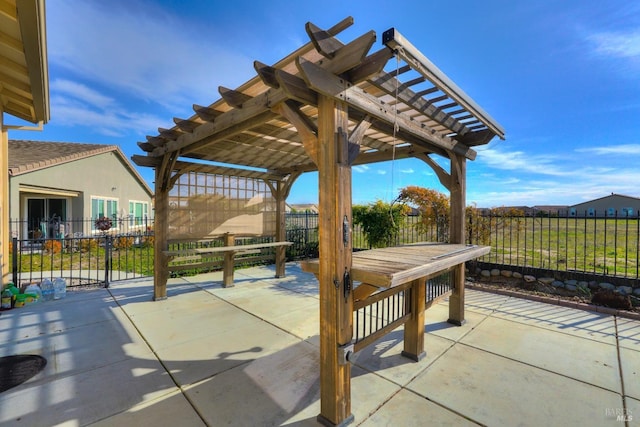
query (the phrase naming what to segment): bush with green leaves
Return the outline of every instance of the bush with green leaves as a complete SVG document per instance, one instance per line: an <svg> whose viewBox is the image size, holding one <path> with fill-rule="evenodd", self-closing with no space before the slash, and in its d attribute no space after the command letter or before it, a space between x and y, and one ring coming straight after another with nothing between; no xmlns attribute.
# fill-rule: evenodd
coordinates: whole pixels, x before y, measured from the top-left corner
<svg viewBox="0 0 640 427"><path fill-rule="evenodd" d="M407 206L403 204L392 204L377 200L376 202L368 205L354 205L352 209L353 223L360 225L369 243L369 248L376 248L390 246L394 237L400 228L404 223L409 210Z"/></svg>

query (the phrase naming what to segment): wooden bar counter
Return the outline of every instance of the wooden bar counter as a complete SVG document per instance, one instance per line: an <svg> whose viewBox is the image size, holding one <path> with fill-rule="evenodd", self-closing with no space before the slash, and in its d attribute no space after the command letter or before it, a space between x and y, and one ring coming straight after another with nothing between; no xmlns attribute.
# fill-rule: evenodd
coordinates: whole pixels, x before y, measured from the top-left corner
<svg viewBox="0 0 640 427"><path fill-rule="evenodd" d="M404 323L404 346L403 355L417 362L425 357L424 342L424 312L427 305L426 291L428 280L449 271L464 271L464 262L489 254L491 247L484 246L438 243L417 243L408 245L353 252L352 259L351 278L354 283L353 296L353 308L354 316L359 316L356 311L368 305L374 304L388 296L402 292L403 297L410 295L400 317L360 341L354 341L354 351L356 352ZM318 277L319 273L319 263L317 259L301 262L302 271L313 273ZM455 289L460 307L464 307L464 280L456 281L451 285L462 289ZM449 317L448 322L459 325L465 320L463 310L456 306L454 310L455 316Z"/></svg>
<svg viewBox="0 0 640 427"><path fill-rule="evenodd" d="M350 272L352 280L383 288L391 288L417 279L432 277L446 271L455 266L490 253L490 246L483 246L425 242L393 247L383 248L353 252L352 259L352 267ZM320 269L318 259L301 262L302 271L318 274Z"/></svg>

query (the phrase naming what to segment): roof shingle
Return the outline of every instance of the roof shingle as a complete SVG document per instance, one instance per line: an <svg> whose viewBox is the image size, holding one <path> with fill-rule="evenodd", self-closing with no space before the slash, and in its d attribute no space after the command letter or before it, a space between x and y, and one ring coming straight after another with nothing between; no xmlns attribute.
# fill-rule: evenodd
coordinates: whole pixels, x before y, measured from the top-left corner
<svg viewBox="0 0 640 427"><path fill-rule="evenodd" d="M27 140L9 140L9 175L14 176L40 169L112 151L118 151L117 145L109 145L82 143L56 142L35 141Z"/></svg>

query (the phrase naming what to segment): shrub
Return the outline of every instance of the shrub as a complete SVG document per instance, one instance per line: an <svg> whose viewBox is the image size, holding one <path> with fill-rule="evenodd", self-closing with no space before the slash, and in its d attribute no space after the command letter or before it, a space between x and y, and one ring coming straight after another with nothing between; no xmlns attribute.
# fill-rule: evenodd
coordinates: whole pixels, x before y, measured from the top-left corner
<svg viewBox="0 0 640 427"><path fill-rule="evenodd" d="M98 248L98 240L93 238L89 238L91 239L81 239L80 242L80 246L81 250L86 252L90 251L95 250Z"/></svg>
<svg viewBox="0 0 640 427"><path fill-rule="evenodd" d="M150 236L146 236L142 237L141 242L141 247L147 248L155 246L154 245L154 236L152 235L148 235Z"/></svg>
<svg viewBox="0 0 640 427"><path fill-rule="evenodd" d="M355 205L352 210L353 216L353 223L361 226L364 233L371 248L384 247L391 245L393 238L405 221L409 208L404 205L393 205L379 200L375 203L366 205Z"/></svg>
<svg viewBox="0 0 640 427"><path fill-rule="evenodd" d="M113 246L116 249L125 249L130 248L132 247L134 243L134 238L132 237L128 237L122 236L114 239Z"/></svg>
<svg viewBox="0 0 640 427"><path fill-rule="evenodd" d="M60 253L62 249L62 245L60 241L56 240L48 240L43 244L43 248L46 252L55 254Z"/></svg>

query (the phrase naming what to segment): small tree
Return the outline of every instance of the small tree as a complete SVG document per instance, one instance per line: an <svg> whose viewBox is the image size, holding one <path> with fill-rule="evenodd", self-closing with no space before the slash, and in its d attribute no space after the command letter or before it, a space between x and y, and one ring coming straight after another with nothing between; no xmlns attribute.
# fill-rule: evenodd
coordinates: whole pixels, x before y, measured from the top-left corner
<svg viewBox="0 0 640 427"><path fill-rule="evenodd" d="M448 242L449 232L450 205L448 196L435 190L414 186L407 186L401 190L397 200L415 207L420 211L420 222L416 224L418 230L425 233L433 227L435 227L438 241L443 242Z"/></svg>
<svg viewBox="0 0 640 427"><path fill-rule="evenodd" d="M377 200L375 203L367 205L354 205L352 209L353 222L360 225L367 239L370 248L386 247L391 245L395 236L405 221L406 216L408 212L408 207L404 205L396 205Z"/></svg>

